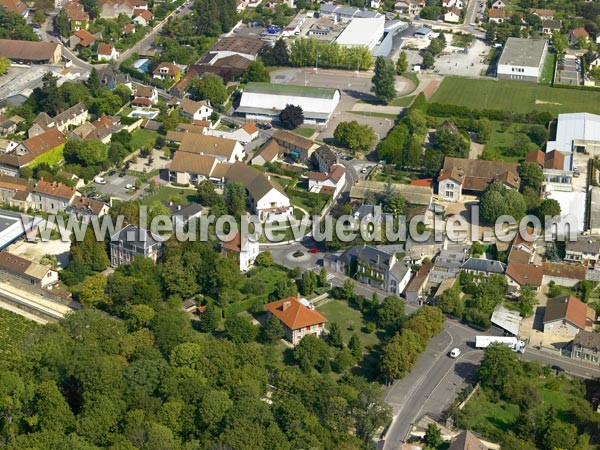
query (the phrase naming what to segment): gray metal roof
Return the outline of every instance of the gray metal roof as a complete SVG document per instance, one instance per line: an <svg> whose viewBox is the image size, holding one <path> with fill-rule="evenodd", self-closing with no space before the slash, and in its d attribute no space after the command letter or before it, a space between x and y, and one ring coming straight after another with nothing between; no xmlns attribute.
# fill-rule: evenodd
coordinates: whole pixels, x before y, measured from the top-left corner
<svg viewBox="0 0 600 450"><path fill-rule="evenodd" d="M493 260L489 260L470 257L461 267L461 269L487 273L494 274L504 274L506 267L504 263L497 261Z"/></svg>
<svg viewBox="0 0 600 450"><path fill-rule="evenodd" d="M586 236L581 236L575 241L566 240L566 252L590 253L594 253L596 254L600 253L600 243L597 239Z"/></svg>
<svg viewBox="0 0 600 450"><path fill-rule="evenodd" d="M566 113L564 114L559 114L557 124L556 137L555 141L548 141L546 148L546 152L557 150L563 153L573 153L573 140L600 142L600 116L588 113ZM565 158L565 166L570 162L570 158ZM565 170L570 170L570 167L565 167Z"/></svg>
<svg viewBox="0 0 600 450"><path fill-rule="evenodd" d="M506 43L499 61L498 65L504 65L526 67L540 67L546 46L546 40L538 40L509 37Z"/></svg>
<svg viewBox="0 0 600 450"><path fill-rule="evenodd" d="M519 332L522 319L520 315L517 311L511 310L499 304L495 309L491 317L491 323L492 323L514 335L515 336L519 336Z"/></svg>

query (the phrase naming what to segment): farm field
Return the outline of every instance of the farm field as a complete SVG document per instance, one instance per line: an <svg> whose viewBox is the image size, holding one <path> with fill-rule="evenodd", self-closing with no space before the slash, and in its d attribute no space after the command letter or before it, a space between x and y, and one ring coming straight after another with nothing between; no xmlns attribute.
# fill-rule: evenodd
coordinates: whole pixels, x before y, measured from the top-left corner
<svg viewBox="0 0 600 450"><path fill-rule="evenodd" d="M32 321L6 310L0 309L0 361L10 361L14 356L15 351L21 345L25 338L34 332L40 325Z"/></svg>
<svg viewBox="0 0 600 450"><path fill-rule="evenodd" d="M520 81L475 79L455 77L446 77L430 100L434 103L449 104L464 106L474 109L482 109L501 110L522 113L537 111L546 111L554 114L570 112L579 112L600 113L600 92L557 88L553 88L549 86Z"/></svg>

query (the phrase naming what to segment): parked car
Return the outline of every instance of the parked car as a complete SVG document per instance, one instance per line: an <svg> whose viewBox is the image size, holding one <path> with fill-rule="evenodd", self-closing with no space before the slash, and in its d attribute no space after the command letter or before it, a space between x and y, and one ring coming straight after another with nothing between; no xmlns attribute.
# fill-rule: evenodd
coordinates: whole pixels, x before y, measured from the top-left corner
<svg viewBox="0 0 600 450"><path fill-rule="evenodd" d="M314 247L313 247L309 249L308 252L314 254L318 253L318 248Z"/></svg>
<svg viewBox="0 0 600 450"><path fill-rule="evenodd" d="M98 176L94 178L94 182L102 185L107 183L105 179L102 177Z"/></svg>
<svg viewBox="0 0 600 450"><path fill-rule="evenodd" d="M125 189L130 190L134 190L137 188L134 185L130 184L126 184Z"/></svg>

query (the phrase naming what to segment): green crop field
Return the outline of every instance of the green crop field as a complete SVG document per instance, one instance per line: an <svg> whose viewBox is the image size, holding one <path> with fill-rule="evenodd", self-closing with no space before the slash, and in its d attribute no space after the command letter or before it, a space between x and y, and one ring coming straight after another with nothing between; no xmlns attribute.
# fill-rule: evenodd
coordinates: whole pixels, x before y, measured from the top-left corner
<svg viewBox="0 0 600 450"><path fill-rule="evenodd" d="M22 344L25 338L29 336L34 330L40 326L35 322L8 311L0 309L0 360L11 360L15 352Z"/></svg>
<svg viewBox="0 0 600 450"><path fill-rule="evenodd" d="M464 106L474 109L492 109L523 113L535 111L545 111L555 114L569 112L579 112L600 113L600 92L557 88L553 88L549 86L519 81L476 79L453 77L447 77L443 81L431 99L431 102Z"/></svg>

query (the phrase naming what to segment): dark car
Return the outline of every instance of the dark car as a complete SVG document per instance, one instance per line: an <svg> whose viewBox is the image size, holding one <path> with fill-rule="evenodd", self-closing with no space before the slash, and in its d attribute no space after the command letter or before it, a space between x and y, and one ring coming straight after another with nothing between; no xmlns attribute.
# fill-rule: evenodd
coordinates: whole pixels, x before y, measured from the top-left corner
<svg viewBox="0 0 600 450"><path fill-rule="evenodd" d="M121 177L121 178L126 176L126 172L121 172L120 174L119 172L119 177Z"/></svg>
<svg viewBox="0 0 600 450"><path fill-rule="evenodd" d="M552 364L551 369L557 372L564 372L564 369L557 365L553 365Z"/></svg>

